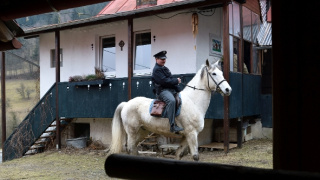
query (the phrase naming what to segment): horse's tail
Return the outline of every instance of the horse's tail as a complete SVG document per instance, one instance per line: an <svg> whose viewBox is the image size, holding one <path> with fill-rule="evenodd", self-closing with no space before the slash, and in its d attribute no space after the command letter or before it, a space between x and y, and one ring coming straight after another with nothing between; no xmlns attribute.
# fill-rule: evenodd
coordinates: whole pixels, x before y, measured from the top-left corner
<svg viewBox="0 0 320 180"><path fill-rule="evenodd" d="M126 132L125 134L124 128L122 122L121 116L121 112L126 102L123 102L119 104L116 109L114 115L112 122L112 138L108 154L119 153L120 153L122 149L124 143Z"/></svg>

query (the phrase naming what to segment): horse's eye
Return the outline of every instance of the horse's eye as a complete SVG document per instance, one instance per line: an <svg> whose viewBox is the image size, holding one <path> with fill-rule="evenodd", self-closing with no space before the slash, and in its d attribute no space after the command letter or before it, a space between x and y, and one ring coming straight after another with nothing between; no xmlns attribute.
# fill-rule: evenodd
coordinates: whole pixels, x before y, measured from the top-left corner
<svg viewBox="0 0 320 180"><path fill-rule="evenodd" d="M212 75L216 75L216 73L212 73Z"/></svg>

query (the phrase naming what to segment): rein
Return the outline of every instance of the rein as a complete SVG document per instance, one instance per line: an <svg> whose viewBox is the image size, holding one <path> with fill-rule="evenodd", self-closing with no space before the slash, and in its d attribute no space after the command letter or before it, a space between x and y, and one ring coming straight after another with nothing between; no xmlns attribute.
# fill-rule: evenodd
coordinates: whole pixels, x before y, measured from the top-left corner
<svg viewBox="0 0 320 180"><path fill-rule="evenodd" d="M225 81L227 80L224 79L220 82L218 83L214 80L212 76L210 75L209 74L207 67L206 68L207 75L208 85L208 89L196 88L195 86L191 86L187 84L183 83L180 84L184 84L182 85L189 87L195 90L200 90L205 91L207 90L212 92L219 91L217 92L222 92L224 94L219 85L220 85ZM216 85L216 90L211 90L211 89L209 85L209 75L210 77ZM210 90L208 90L209 88Z"/></svg>

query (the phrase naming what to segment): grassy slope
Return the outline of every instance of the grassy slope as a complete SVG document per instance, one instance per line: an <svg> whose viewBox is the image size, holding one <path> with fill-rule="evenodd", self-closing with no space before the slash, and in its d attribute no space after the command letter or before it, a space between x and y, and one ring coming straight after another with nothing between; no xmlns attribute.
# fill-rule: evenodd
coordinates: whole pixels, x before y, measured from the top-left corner
<svg viewBox="0 0 320 180"><path fill-rule="evenodd" d="M6 102L8 102L10 107L6 107L7 120L6 125L7 123L7 132L11 133L12 129L12 122L13 118L12 113L16 113L17 117L18 124L22 121L33 108L39 100L39 96L37 92L36 87L37 80L22 80L18 79L20 80L6 80ZM19 89L21 85L21 83L23 83L25 87L30 89L34 91L30 94L30 99L22 99L21 95L17 92L17 89Z"/></svg>

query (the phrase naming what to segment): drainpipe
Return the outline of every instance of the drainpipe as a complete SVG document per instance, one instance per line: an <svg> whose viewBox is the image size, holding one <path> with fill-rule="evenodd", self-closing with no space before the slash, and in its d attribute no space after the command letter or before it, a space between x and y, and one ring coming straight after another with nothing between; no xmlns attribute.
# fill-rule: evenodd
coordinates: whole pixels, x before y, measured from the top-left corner
<svg viewBox="0 0 320 180"><path fill-rule="evenodd" d="M128 99L129 101L132 97L131 96L131 85L133 73L133 18L129 18L128 21Z"/></svg>
<svg viewBox="0 0 320 180"><path fill-rule="evenodd" d="M60 31L55 31L55 52L56 70L56 147L57 149L61 149L61 138L60 125L59 108L59 90L58 85L60 81Z"/></svg>
<svg viewBox="0 0 320 180"><path fill-rule="evenodd" d="M223 71L225 79L229 82L230 65L229 48L229 12L228 3L225 3L223 6L223 50L224 64ZM224 118L223 122L224 126L224 152L227 153L229 152L229 96L224 96Z"/></svg>
<svg viewBox="0 0 320 180"><path fill-rule="evenodd" d="M5 159L4 158L5 150L4 145L6 138L6 106L5 101L6 103L6 98L5 93L6 95L5 88L5 52L1 52L1 94L2 118L2 161L3 163Z"/></svg>

